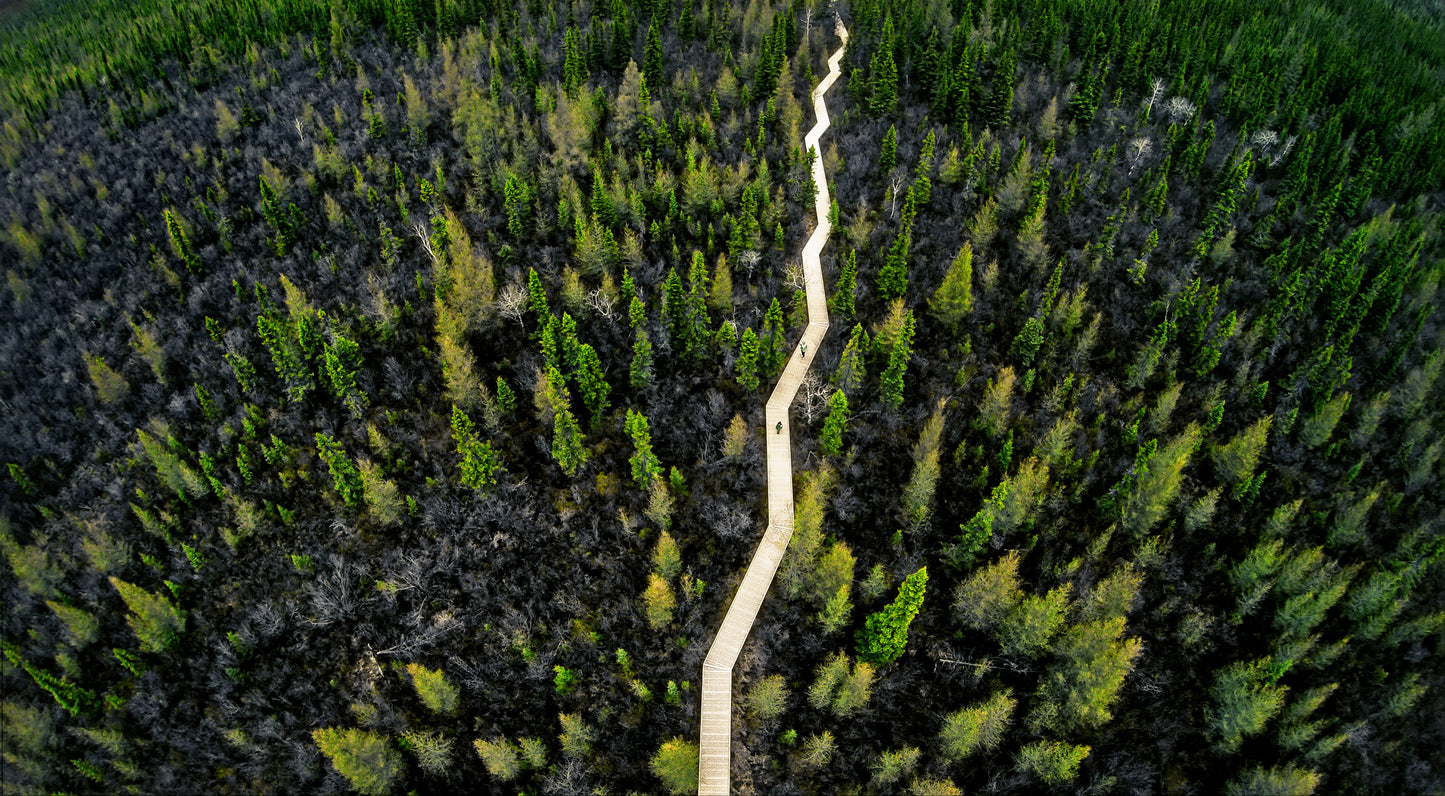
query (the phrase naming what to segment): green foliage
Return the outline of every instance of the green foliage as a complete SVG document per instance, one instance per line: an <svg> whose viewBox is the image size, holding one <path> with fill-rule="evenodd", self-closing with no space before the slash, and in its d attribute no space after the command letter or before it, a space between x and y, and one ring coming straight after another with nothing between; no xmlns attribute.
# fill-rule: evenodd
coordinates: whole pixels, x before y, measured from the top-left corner
<svg viewBox="0 0 1445 796"><path fill-rule="evenodd" d="M734 372L739 384L749 391L757 390L759 384L758 371L761 352L760 340L751 328L746 328L742 334L738 356L734 366Z"/></svg>
<svg viewBox="0 0 1445 796"><path fill-rule="evenodd" d="M1209 724L1209 733L1216 747L1226 752L1236 751L1244 739L1260 732L1268 721L1283 708L1287 687L1274 685L1271 675L1272 662L1268 657L1253 661L1233 663L1216 672L1211 692L1212 707L1205 713Z"/></svg>
<svg viewBox="0 0 1445 796"><path fill-rule="evenodd" d="M411 730L402 735L400 744L414 755L420 768L430 776L445 776L452 769L454 741L439 731Z"/></svg>
<svg viewBox="0 0 1445 796"><path fill-rule="evenodd" d="M995 693L982 703L950 713L945 718L939 740L943 756L951 762L958 763L976 752L988 752L998 748L1011 721L1017 702L1013 697L1011 689L1006 688Z"/></svg>
<svg viewBox="0 0 1445 796"><path fill-rule="evenodd" d="M889 354L888 365L881 377L881 388L880 399L887 409L897 411L902 405L905 373L912 354L912 342L914 334L914 313L910 310L905 313L903 329Z"/></svg>
<svg viewBox="0 0 1445 796"><path fill-rule="evenodd" d="M552 455L567 476L575 476L578 471L590 459L590 453L585 446L585 438L570 410L563 408L558 411L555 418Z"/></svg>
<svg viewBox="0 0 1445 796"><path fill-rule="evenodd" d="M634 453L629 460L632 470L632 475L637 486L641 489L647 489L656 477L662 474L661 463L652 451L649 421L645 414L629 409L626 414L625 429L633 441Z"/></svg>
<svg viewBox="0 0 1445 796"><path fill-rule="evenodd" d="M1066 583L1042 595L1027 596L1017 603L1003 620L997 631L1004 653L1011 656L1037 657L1047 651L1053 638L1063 627L1072 589L1071 584Z"/></svg>
<svg viewBox="0 0 1445 796"><path fill-rule="evenodd" d="M489 774L503 782L509 782L515 779L521 770L517 747L511 742L503 737L493 741L478 739L474 741L474 749L483 762Z"/></svg>
<svg viewBox="0 0 1445 796"><path fill-rule="evenodd" d="M749 713L758 721L767 722L781 715L787 705L788 691L784 676L775 674L764 677L756 682L749 691L747 701Z"/></svg>
<svg viewBox="0 0 1445 796"><path fill-rule="evenodd" d="M109 580L116 589L130 610L126 620L140 641L143 649L152 652L165 652L178 644L186 623L186 612L180 610L172 600L149 592L137 586L112 576Z"/></svg>
<svg viewBox="0 0 1445 796"><path fill-rule="evenodd" d="M45 670L38 668L23 658L18 647L8 642L0 641L0 649L11 666L23 669L37 685L52 695L58 703L73 716L93 716L100 711L100 702L95 693L78 685L63 677L58 677Z"/></svg>
<svg viewBox="0 0 1445 796"><path fill-rule="evenodd" d="M457 451L462 459L460 466L461 482L468 487L485 492L496 486L499 474L503 469L498 456L489 441L483 442L478 437L471 419L457 406L453 404L451 425L453 438L457 446Z"/></svg>
<svg viewBox="0 0 1445 796"><path fill-rule="evenodd" d="M840 266L833 290L829 297L829 306L832 311L845 318L852 318L855 312L855 296L857 277L857 255L855 250L851 250L839 258Z"/></svg>
<svg viewBox="0 0 1445 796"><path fill-rule="evenodd" d="M820 733L810 735L804 744L798 758L801 765L806 769L817 770L828 766L837 750L837 746L834 737L830 731L825 730Z"/></svg>
<svg viewBox="0 0 1445 796"><path fill-rule="evenodd" d="M985 433L996 438L1002 435L1007 428L1011 411L1013 389L1016 381L1016 374L1011 366L1004 366L994 379L989 382L979 408L978 423Z"/></svg>
<svg viewBox="0 0 1445 796"><path fill-rule="evenodd" d="M656 570L665 580L672 581L682 570L682 561L679 546L672 536L665 529L660 534L653 553L653 563Z"/></svg>
<svg viewBox="0 0 1445 796"><path fill-rule="evenodd" d="M697 744L676 737L663 743L651 760L650 769L662 782L668 793L676 794L694 793L698 788L699 752Z"/></svg>
<svg viewBox="0 0 1445 796"><path fill-rule="evenodd" d="M920 609L925 595L928 576L924 566L906 578L893 602L882 610L869 616L857 640L857 649L860 660L879 665L891 663L906 651L908 628Z"/></svg>
<svg viewBox="0 0 1445 796"><path fill-rule="evenodd" d="M1201 434L1199 426L1192 424L1177 436L1167 442L1157 453L1147 457L1141 456L1130 479L1130 487L1121 507L1121 524L1128 530L1136 534L1145 534L1161 520L1176 498L1183 479L1182 472L1197 448Z"/></svg>
<svg viewBox="0 0 1445 796"><path fill-rule="evenodd" d="M404 776L405 764L399 753L385 736L378 733L351 728L332 727L312 730L312 736L318 747L331 761L336 770L349 780L353 788L367 796L385 796Z"/></svg>
<svg viewBox="0 0 1445 796"><path fill-rule="evenodd" d="M0 515L0 548L19 583L32 593L41 597L58 597L58 588L64 578L63 572L45 548L39 545L20 545L12 537L4 515Z"/></svg>
<svg viewBox="0 0 1445 796"><path fill-rule="evenodd" d="M889 248L883 265L878 272L877 283L877 290L880 297L889 300L903 296L907 291L909 277L908 260L911 243L911 234L906 227L895 237Z"/></svg>
<svg viewBox="0 0 1445 796"><path fill-rule="evenodd" d="M921 751L916 747L904 747L899 749L882 751L869 763L873 774L872 784L881 788L887 788L894 785L914 771L921 756Z"/></svg>
<svg viewBox="0 0 1445 796"><path fill-rule="evenodd" d="M1077 745L1053 741L1038 741L1023 747L1017 755L1017 764L1020 771L1031 775L1048 785L1060 785L1071 781L1076 777L1078 765L1089 755L1091 747L1084 745Z"/></svg>
<svg viewBox="0 0 1445 796"><path fill-rule="evenodd" d="M664 578L654 571L648 575L648 585L643 594L645 608L644 612L649 625L655 630L659 630L671 623L677 600L673 587Z"/></svg>
<svg viewBox="0 0 1445 796"><path fill-rule="evenodd" d="M1057 662L1041 680L1035 707L1029 719L1030 725L1037 731L1045 729L1058 734L1100 727L1112 718L1112 704L1143 647L1139 639L1120 639L1125 624L1122 615L1107 619L1077 624L1065 632L1055 647Z"/></svg>
<svg viewBox="0 0 1445 796"><path fill-rule="evenodd" d="M809 691L809 702L816 709L830 708L837 717L849 716L864 706L870 697L875 671L871 664L861 661L853 665L850 672L849 659L845 652L836 652L816 669L814 682Z"/></svg>
<svg viewBox="0 0 1445 796"><path fill-rule="evenodd" d="M944 427L944 415L945 403L940 401L921 432L912 454L914 469L909 481L905 487L902 502L902 517L912 528L920 529L926 528L932 515L936 487L940 474L939 450Z"/></svg>
<svg viewBox="0 0 1445 796"><path fill-rule="evenodd" d="M847 424L850 414L846 393L837 389L829 399L829 413L825 420L823 429L819 437L820 448L825 455L836 456L842 451L842 436Z"/></svg>
<svg viewBox="0 0 1445 796"><path fill-rule="evenodd" d="M897 135L896 126L891 124L882 141L879 159L879 167L880 173L886 176L897 163Z"/></svg>
<svg viewBox="0 0 1445 796"><path fill-rule="evenodd" d="M1242 773L1227 784L1224 791L1227 796L1310 796L1321 781L1321 777L1313 771L1289 765L1268 768L1256 767Z"/></svg>
<svg viewBox="0 0 1445 796"><path fill-rule="evenodd" d="M594 733L591 727L577 714L563 714L558 715L562 730L558 740L564 755L574 758L585 757L590 751Z"/></svg>
<svg viewBox="0 0 1445 796"><path fill-rule="evenodd" d="M855 324L841 355L839 364L832 377L832 382L845 392L855 392L860 389L866 376L864 356L869 344L861 323Z"/></svg>
<svg viewBox="0 0 1445 796"><path fill-rule="evenodd" d="M450 717L457 715L460 705L460 694L457 688L450 683L440 669L429 669L417 663L409 663L406 669L418 696L429 709L441 716Z"/></svg>
<svg viewBox="0 0 1445 796"><path fill-rule="evenodd" d="M337 330L332 331L332 340L324 347L324 367L332 394L343 402L354 416L360 416L368 402L366 397L359 389L355 378L362 363L358 344Z"/></svg>
<svg viewBox="0 0 1445 796"><path fill-rule="evenodd" d="M564 696L574 690L577 684L578 678L578 672L561 665L556 665L553 667L554 673L554 689L558 695Z"/></svg>
<svg viewBox="0 0 1445 796"><path fill-rule="evenodd" d="M1018 573L1020 558L1018 551L1010 551L1003 558L975 572L956 589L953 608L956 617L961 624L975 630L988 630L998 627L1023 599Z"/></svg>
<svg viewBox="0 0 1445 796"><path fill-rule="evenodd" d="M350 506L357 505L364 498L364 488L361 473L356 464L346 453L339 443L324 433L317 432L315 436L318 456L327 464L335 487L343 502Z"/></svg>
<svg viewBox="0 0 1445 796"><path fill-rule="evenodd" d="M946 272L943 281L933 295L929 302L929 307L935 318L945 325L952 332L957 332L959 326L972 309L973 248L966 240Z"/></svg>
<svg viewBox="0 0 1445 796"><path fill-rule="evenodd" d="M1029 318L1013 341L1011 347L1011 355L1017 358L1024 367L1029 367L1033 362L1044 339L1044 327L1041 319L1036 316Z"/></svg>

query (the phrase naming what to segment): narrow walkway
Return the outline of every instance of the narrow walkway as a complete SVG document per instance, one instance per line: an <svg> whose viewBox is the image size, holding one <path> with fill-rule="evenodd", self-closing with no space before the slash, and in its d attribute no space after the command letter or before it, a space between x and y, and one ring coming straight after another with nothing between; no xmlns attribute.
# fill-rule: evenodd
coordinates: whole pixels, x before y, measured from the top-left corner
<svg viewBox="0 0 1445 796"><path fill-rule="evenodd" d="M700 729L699 796L726 796L730 793L732 670L789 543L794 528L792 469L788 410L810 364L815 361L828 326L826 299L819 257L831 229L828 219L830 197L818 139L830 125L823 95L841 75L840 64L845 49L841 46L828 60L829 72L812 94L817 122L805 139L806 147L816 153L811 167L816 190L817 227L802 251L809 320L801 341L813 358L803 358L801 349L795 348L766 406L765 433L767 458L768 526L704 661L701 686L702 698ZM835 30L845 46L849 35L840 21Z"/></svg>

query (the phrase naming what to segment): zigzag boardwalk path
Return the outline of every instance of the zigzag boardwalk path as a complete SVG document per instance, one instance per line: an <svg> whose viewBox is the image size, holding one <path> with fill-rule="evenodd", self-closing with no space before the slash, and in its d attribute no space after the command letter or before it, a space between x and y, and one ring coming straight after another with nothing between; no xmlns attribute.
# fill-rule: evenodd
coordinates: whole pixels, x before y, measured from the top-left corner
<svg viewBox="0 0 1445 796"><path fill-rule="evenodd" d="M700 731L699 796L726 796L730 788L732 692L732 670L793 533L794 523L789 408L809 366L817 358L828 324L825 292L819 256L831 230L828 218L830 197L819 147L819 139L830 123L823 96L839 77L844 49L842 45L828 60L829 72L812 94L817 122L804 139L806 147L815 154L811 168L816 190L817 227L802 251L809 322L800 341L813 356L808 360L795 348L766 405L765 424L768 507L768 525L703 664ZM845 46L849 35L846 29L839 21L836 31Z"/></svg>

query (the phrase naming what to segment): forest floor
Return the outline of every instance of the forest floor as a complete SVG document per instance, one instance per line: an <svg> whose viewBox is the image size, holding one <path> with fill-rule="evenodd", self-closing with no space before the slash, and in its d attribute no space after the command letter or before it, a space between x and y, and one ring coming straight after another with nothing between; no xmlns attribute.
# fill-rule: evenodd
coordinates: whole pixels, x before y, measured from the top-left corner
<svg viewBox="0 0 1445 796"><path fill-rule="evenodd" d="M701 796L730 793L732 670L788 546L794 528L790 408L810 366L806 353L812 349L816 363L829 323L820 255L832 228L828 218L830 198L822 157L818 149L819 140L830 124L823 96L841 75L841 64L849 34L840 21L835 31L843 42L828 60L829 71L812 94L817 122L805 139L812 158L813 179L817 187L815 201L817 225L802 252L809 321L766 405L765 424L768 510L769 524L715 637L703 666L700 726L699 789Z"/></svg>

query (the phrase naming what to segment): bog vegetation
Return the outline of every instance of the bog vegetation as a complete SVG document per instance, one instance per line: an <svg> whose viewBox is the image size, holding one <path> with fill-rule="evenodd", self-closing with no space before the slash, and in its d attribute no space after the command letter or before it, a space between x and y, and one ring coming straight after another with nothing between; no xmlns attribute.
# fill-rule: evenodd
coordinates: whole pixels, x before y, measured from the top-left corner
<svg viewBox="0 0 1445 796"><path fill-rule="evenodd" d="M763 400L807 318L798 254L813 225L809 98L843 18L851 34L823 148L836 228L823 260L834 327L792 411L797 531L736 671L734 783L760 793L1157 792L1440 792L1445 741L1442 326L1445 22L1422 0L988 0L823 2L382 0L109 0L35 4L0 20L0 555L4 792L686 792L696 786L699 665L763 526Z"/></svg>

